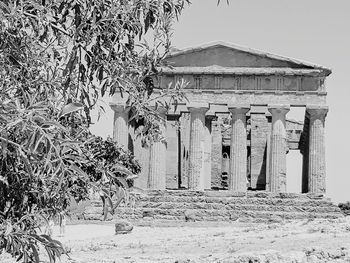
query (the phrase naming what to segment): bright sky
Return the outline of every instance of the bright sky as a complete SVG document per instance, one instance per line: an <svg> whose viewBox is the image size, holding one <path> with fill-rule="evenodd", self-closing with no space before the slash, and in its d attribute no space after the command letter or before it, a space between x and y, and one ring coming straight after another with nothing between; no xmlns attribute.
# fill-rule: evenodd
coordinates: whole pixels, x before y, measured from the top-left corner
<svg viewBox="0 0 350 263"><path fill-rule="evenodd" d="M350 165L350 109L350 87L349 83L350 59L350 0L263 0L231 0L228 7L225 0L217 7L217 0L192 0L192 5L186 8L178 23L174 24L174 31L173 45L180 49L220 40L272 53L315 63L331 68L333 72L327 82L329 112L326 121L326 151L327 173L327 194L335 202L350 200L350 177L348 161ZM298 192L300 188L301 170L301 155L297 152L290 152L287 158L288 190ZM92 130L99 135L112 134L112 115L110 110ZM303 120L303 113L293 109L286 117Z"/></svg>

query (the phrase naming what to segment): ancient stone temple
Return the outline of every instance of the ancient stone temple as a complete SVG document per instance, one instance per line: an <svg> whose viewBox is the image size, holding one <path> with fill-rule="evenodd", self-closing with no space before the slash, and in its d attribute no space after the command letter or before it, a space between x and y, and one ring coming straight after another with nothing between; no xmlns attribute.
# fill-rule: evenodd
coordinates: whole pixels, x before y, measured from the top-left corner
<svg viewBox="0 0 350 263"><path fill-rule="evenodd" d="M115 111L114 126L114 138L127 147L142 161L143 173L136 182L137 186L146 189L187 189L192 190L225 189L236 191L263 190L274 192L286 192L286 154L291 150L300 150L303 156L302 193L325 193L325 159L324 130L325 118L328 110L326 102L325 78L331 73L329 69L316 65L232 45L226 43L218 42L193 48L177 51L168 56L167 61L172 67L162 69L157 85L162 88L172 85L182 79L186 84L185 92L188 100L181 103L176 108L159 113L166 116L167 122L164 128L168 142L157 142L150 146L143 148L138 140L133 137L134 131L128 125L128 115L121 100L117 96L111 106ZM304 123L288 120L288 113L292 107L306 107Z"/></svg>
<svg viewBox="0 0 350 263"><path fill-rule="evenodd" d="M149 219L194 221L199 220L222 221L251 220L255 221L306 218L336 218L341 216L340 210L324 194L326 190L325 179L325 119L328 111L326 100L325 79L332 71L321 66L219 42L192 48L176 51L166 58L171 67L163 68L157 84L161 89L182 81L186 82L185 92L187 99L167 111L159 108L159 113L166 119L166 123L162 128L166 136L166 141L155 142L148 147L143 147L128 119L129 115L123 103L125 99L117 95L111 105L114 111L114 138L126 148L132 151L142 166L142 173L135 182L135 186L146 190L137 198L132 208L127 205L118 209L115 217L140 220ZM300 151L303 157L302 164L300 193L287 193L286 158L289 151ZM85 219L98 219L101 215L101 202L97 201L83 213ZM306 110L304 120L295 121L288 118L288 113L292 107L302 107Z"/></svg>

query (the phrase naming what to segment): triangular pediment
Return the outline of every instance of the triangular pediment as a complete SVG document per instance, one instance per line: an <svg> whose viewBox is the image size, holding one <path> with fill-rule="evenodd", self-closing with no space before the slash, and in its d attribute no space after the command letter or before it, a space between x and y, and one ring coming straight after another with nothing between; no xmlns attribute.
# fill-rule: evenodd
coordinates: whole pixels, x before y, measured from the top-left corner
<svg viewBox="0 0 350 263"><path fill-rule="evenodd" d="M251 68L255 69L264 68L296 69L314 70L318 70L326 75L330 74L331 70L318 65L272 54L247 48L241 47L231 44L223 42L216 42L194 47L181 50L177 50L169 55L166 60L170 65L176 68L190 69L191 68L205 68L214 70L220 68L227 71L231 68L242 68L240 69Z"/></svg>

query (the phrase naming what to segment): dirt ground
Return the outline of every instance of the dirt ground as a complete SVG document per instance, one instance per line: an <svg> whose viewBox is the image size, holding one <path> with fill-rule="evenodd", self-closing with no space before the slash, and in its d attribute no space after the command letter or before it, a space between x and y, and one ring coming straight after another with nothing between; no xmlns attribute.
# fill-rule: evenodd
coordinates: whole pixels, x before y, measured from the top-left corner
<svg viewBox="0 0 350 263"><path fill-rule="evenodd" d="M69 252L70 258L65 256L61 259L62 263L92 263L149 262L233 262L350 262L350 216L342 219L335 220L299 221L279 223L238 223L224 224L216 222L206 223L201 222L181 223L169 225L152 222L147 223L143 226L135 226L131 233L122 235L114 235L114 224L85 224L67 225L65 237L58 237L59 228L55 228L53 235L63 243ZM0 258L0 262L11 262L5 261Z"/></svg>

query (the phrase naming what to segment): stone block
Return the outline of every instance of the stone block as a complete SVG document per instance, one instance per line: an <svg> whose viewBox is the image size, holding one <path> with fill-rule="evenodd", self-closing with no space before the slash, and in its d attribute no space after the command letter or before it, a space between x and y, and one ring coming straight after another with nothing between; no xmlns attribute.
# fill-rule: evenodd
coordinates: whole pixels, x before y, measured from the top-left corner
<svg viewBox="0 0 350 263"><path fill-rule="evenodd" d="M198 216L196 212L196 211L191 210L187 210L184 212L185 220L186 221L193 221L193 222L198 220Z"/></svg>
<svg viewBox="0 0 350 263"><path fill-rule="evenodd" d="M119 221L115 222L115 234L125 234L129 233L133 230L133 226L130 222L123 220L117 220Z"/></svg>

